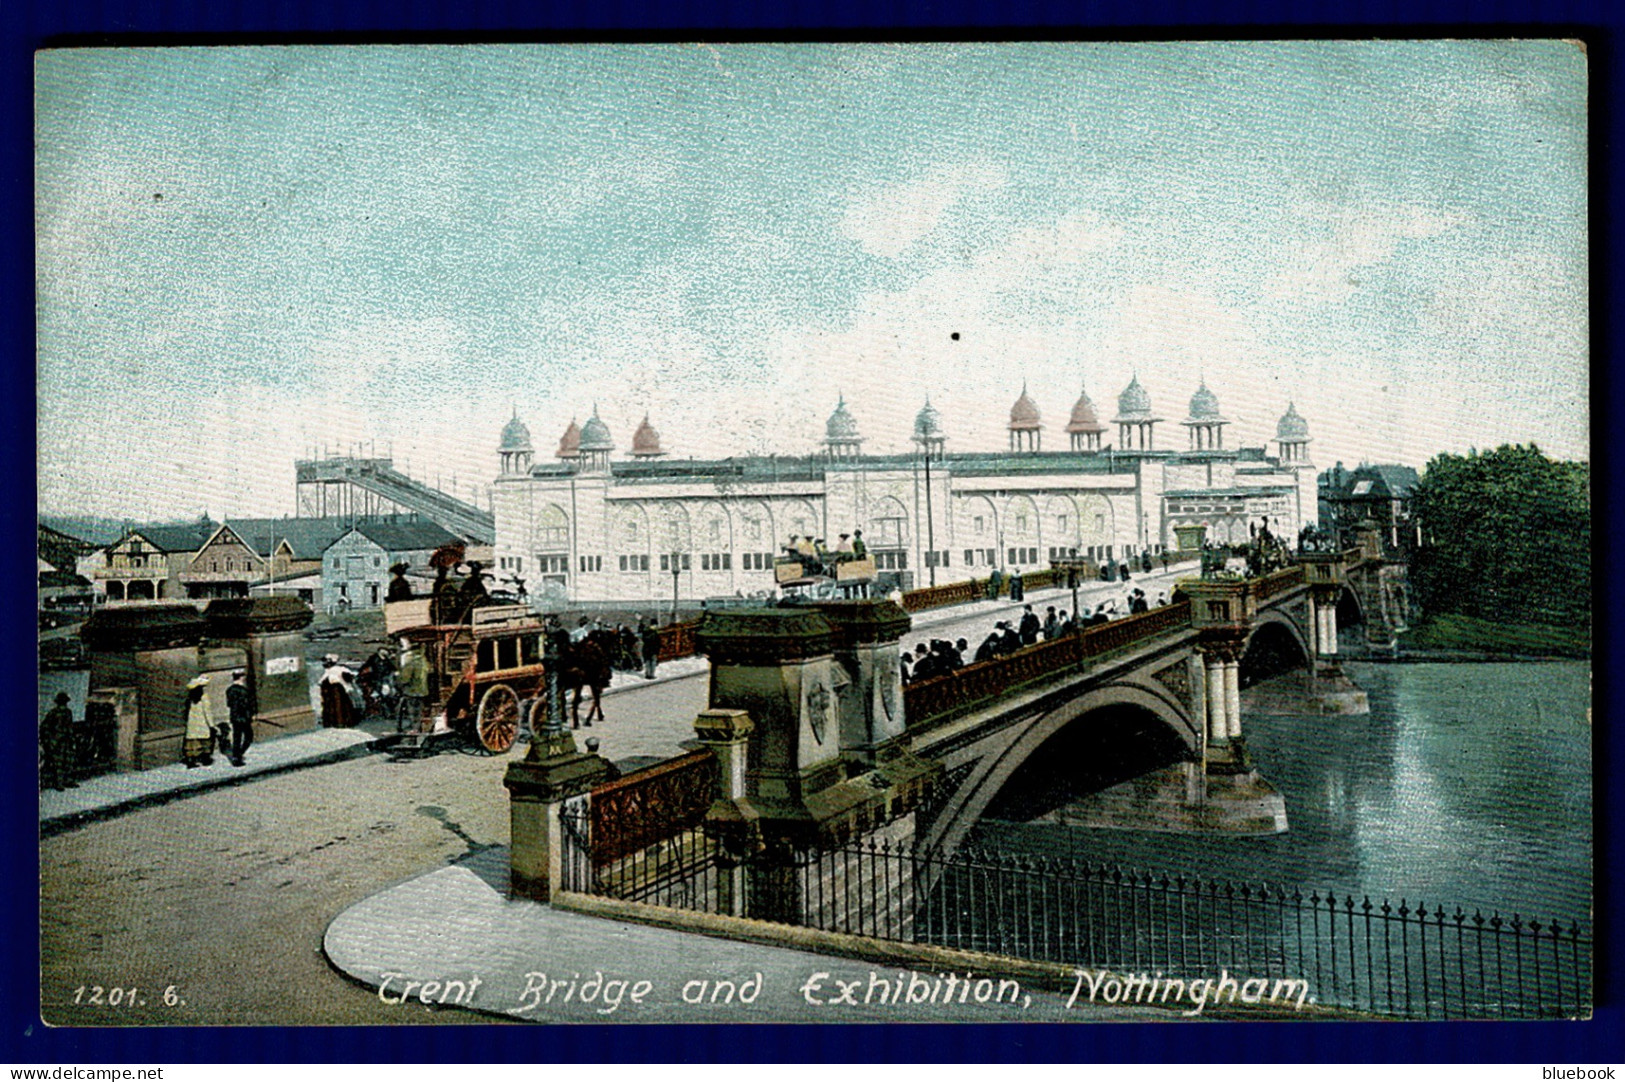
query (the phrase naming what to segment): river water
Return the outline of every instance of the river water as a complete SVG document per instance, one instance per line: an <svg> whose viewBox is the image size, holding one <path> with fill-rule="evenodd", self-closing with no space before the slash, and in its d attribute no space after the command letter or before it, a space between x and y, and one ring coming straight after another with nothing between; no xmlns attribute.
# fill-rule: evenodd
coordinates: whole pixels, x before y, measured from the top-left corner
<svg viewBox="0 0 1625 1082"><path fill-rule="evenodd" d="M1592 885L1592 796L1589 664L1582 661L1520 664L1349 663L1346 671L1369 694L1370 714L1363 717L1251 716L1244 711L1244 729L1260 773L1284 794L1290 823L1287 833L1265 837L1207 836L1089 828L1053 823L983 822L968 843L1007 854L1057 856L1236 881L1267 882L1435 904L1589 923Z"/></svg>

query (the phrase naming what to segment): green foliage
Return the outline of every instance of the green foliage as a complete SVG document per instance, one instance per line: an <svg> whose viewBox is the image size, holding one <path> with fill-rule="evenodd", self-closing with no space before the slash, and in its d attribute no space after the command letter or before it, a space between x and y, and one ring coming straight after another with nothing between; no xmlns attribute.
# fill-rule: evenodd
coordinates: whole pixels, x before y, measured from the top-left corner
<svg viewBox="0 0 1625 1082"><path fill-rule="evenodd" d="M1589 629L1591 580L1590 550L1591 536L1588 473L1586 464L1554 461L1531 446L1503 446L1491 452L1436 456L1428 465L1412 503L1424 531L1424 543L1411 564L1410 575L1424 609L1429 614L1455 613L1503 623L1534 623Z"/></svg>
<svg viewBox="0 0 1625 1082"><path fill-rule="evenodd" d="M1568 657L1589 657L1591 644L1589 631L1585 626L1573 627L1526 623L1515 624L1474 618L1457 614L1427 616L1423 622L1401 635L1400 640L1408 648L1436 650L1458 650L1499 654Z"/></svg>

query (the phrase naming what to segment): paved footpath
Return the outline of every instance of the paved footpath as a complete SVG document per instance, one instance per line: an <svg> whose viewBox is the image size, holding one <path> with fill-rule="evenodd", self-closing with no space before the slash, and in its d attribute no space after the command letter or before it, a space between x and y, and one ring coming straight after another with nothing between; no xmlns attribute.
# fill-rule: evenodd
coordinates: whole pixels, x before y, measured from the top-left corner
<svg viewBox="0 0 1625 1082"><path fill-rule="evenodd" d="M42 832L47 833L98 818L291 769L333 761L369 751L374 735L358 729L320 729L256 743L248 751L244 767L233 767L226 758L216 755L213 765L190 769L179 763L144 770L102 775L81 781L76 788L43 791L40 795L39 819Z"/></svg>
<svg viewBox="0 0 1625 1082"><path fill-rule="evenodd" d="M971 987L963 1004L965 970L954 970L952 985L936 967L912 970L584 915L506 896L507 849L494 847L374 895L340 913L326 931L323 948L332 966L399 1007L404 1021L421 1020L428 1011L462 1008L534 1022L1034 1022L1169 1019L1170 1011L1089 1004L1084 996L1068 1010L1068 994L1005 986L1005 1000L994 1002L1000 979L970 970ZM841 996L841 981L850 986L855 1003L829 1003ZM921 1003L894 995L899 978Z"/></svg>

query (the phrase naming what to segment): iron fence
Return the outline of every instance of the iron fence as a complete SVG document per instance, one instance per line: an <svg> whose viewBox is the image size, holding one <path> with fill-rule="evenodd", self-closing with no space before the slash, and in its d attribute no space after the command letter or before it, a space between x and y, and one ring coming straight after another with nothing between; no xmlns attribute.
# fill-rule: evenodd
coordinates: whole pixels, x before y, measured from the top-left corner
<svg viewBox="0 0 1625 1082"><path fill-rule="evenodd" d="M1417 1019L1570 1018L1590 1013L1592 932L1578 921L1550 922L1447 907L1280 886L1238 883L1053 859L1031 859L969 850L945 857L875 837L723 867L716 844L695 829L609 865L593 866L586 815L566 816L566 889L883 939L976 951L1160 979L1231 981L1231 1002L1249 980L1301 982L1317 1004L1385 1016Z"/></svg>

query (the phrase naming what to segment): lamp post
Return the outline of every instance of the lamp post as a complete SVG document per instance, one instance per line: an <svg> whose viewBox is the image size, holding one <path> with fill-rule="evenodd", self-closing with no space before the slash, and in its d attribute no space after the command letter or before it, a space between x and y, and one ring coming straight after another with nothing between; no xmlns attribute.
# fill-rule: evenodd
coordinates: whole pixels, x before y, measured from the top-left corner
<svg viewBox="0 0 1625 1082"><path fill-rule="evenodd" d="M673 623L677 622L680 584L681 558L681 552L673 550L670 558L673 580L673 605L671 618Z"/></svg>

